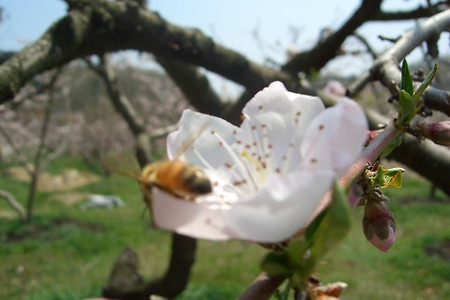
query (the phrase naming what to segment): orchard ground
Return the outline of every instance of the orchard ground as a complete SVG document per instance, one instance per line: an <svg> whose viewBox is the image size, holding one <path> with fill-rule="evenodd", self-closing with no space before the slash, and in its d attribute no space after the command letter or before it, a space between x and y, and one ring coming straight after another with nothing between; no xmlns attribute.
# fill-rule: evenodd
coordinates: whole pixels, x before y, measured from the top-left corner
<svg viewBox="0 0 450 300"><path fill-rule="evenodd" d="M132 247L140 256L140 272L148 279L157 277L163 274L167 265L170 237L169 233L151 228L148 214L143 213L145 209L137 184L130 179L118 175L102 176L101 172L86 165L80 159L65 156L53 161L47 175L47 187L41 185L36 201L35 216L31 225L22 225L5 201L0 202L0 298L13 300L64 299L80 299L99 296L108 279L113 263L124 248ZM389 253L382 253L365 240L361 227L363 208L356 209L354 216L354 225L348 237L322 261L316 273L323 282L344 281L350 285L343 295L344 299L450 299L450 201L443 193L437 192L432 200L430 196L430 184L416 176L408 176L401 191L391 190L386 193L391 197L390 207L394 213L397 223L397 241ZM252 282L259 272L259 262L266 251L259 246L237 241L225 242L200 241L196 261L188 289L176 299L234 299ZM126 205L120 208L83 210L79 207L91 193L120 196ZM23 204L28 192L28 181L2 169L0 188L9 191Z"/></svg>

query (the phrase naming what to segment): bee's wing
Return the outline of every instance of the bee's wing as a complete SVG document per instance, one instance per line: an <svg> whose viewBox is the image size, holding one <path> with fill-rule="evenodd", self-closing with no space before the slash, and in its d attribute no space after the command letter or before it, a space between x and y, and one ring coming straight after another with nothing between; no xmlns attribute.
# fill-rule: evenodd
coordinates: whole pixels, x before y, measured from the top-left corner
<svg viewBox="0 0 450 300"><path fill-rule="evenodd" d="M104 155L101 159L102 166L107 170L113 173L116 173L128 177L132 178L137 180L141 172L141 169L135 156L130 153L116 153Z"/></svg>
<svg viewBox="0 0 450 300"><path fill-rule="evenodd" d="M174 159L178 159L181 155L191 147L208 126L210 122L205 122L192 134L187 138L177 150L175 154Z"/></svg>

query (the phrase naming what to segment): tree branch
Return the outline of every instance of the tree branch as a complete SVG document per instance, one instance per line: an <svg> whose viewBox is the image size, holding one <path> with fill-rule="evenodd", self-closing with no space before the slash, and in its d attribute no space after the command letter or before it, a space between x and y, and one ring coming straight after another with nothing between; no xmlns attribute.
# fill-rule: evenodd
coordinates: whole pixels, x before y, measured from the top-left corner
<svg viewBox="0 0 450 300"><path fill-rule="evenodd" d="M423 95L424 102L425 106L431 109L445 113L448 116L450 116L450 91L446 91L438 89L434 87L430 86L425 91Z"/></svg>
<svg viewBox="0 0 450 300"><path fill-rule="evenodd" d="M419 142L416 137L404 133L403 143L392 152L389 157L409 167L426 178L450 196L450 188L448 176L444 175L450 170L450 151L444 147L433 143L427 140ZM386 117L375 111L370 109L365 109L366 114L371 129L377 129L381 123L392 128L392 122ZM319 93L320 97L328 105L334 105L337 101L336 97L323 93ZM367 161L373 162L374 157L367 157ZM371 143L367 148L377 146ZM363 153L368 153L367 149ZM392 131L387 134L393 134ZM385 144L382 148L386 148Z"/></svg>
<svg viewBox="0 0 450 300"><path fill-rule="evenodd" d="M379 12L382 0L364 0L361 5L344 25L338 30L334 32L310 51L302 52L295 56L282 67L282 70L292 73L304 72L309 73L314 70L320 70L328 62L336 56L342 44L349 35L350 35L373 15Z"/></svg>
<svg viewBox="0 0 450 300"><path fill-rule="evenodd" d="M377 53L372 47L367 40L367 39L357 32L356 32L352 35L361 42L366 48L368 52L372 57L374 59L378 58L377 57Z"/></svg>
<svg viewBox="0 0 450 300"><path fill-rule="evenodd" d="M23 207L20 203L16 201L14 196L8 192L3 190L0 190L0 198L5 198L8 203L16 212L18 215L19 219L23 222L25 222L27 220L27 216L26 212Z"/></svg>
<svg viewBox="0 0 450 300"><path fill-rule="evenodd" d="M206 76L200 72L196 66L171 58L160 55L156 55L157 62L161 65L176 84L182 91L191 104L198 110L205 113L217 116L221 115L223 111L223 104L220 98L211 87Z"/></svg>
<svg viewBox="0 0 450 300"><path fill-rule="evenodd" d="M52 76L47 86L49 95L44 111L43 123L39 135L39 143L36 151L34 155L33 163L34 167L31 173L31 180L29 188L26 210L27 214L26 218L26 222L30 223L32 221L34 204L36 196L38 181L42 171L43 171L45 165L43 160L44 150L46 146L46 142L47 136L52 114L53 104L55 100L54 93L54 86L60 74L62 69L60 67Z"/></svg>
<svg viewBox="0 0 450 300"><path fill-rule="evenodd" d="M279 276L273 276L264 272L260 274L255 280L240 296L237 300L251 300L255 299L262 300L266 300L270 298L276 290L286 278Z"/></svg>
<svg viewBox="0 0 450 300"><path fill-rule="evenodd" d="M391 158L409 167L432 182L437 187L450 196L450 187L449 183L448 170L450 170L450 151L445 147L435 144L428 140L420 142L415 137L405 133L402 144L393 151L388 157ZM388 124L389 120L380 114L374 111L369 111L367 114L371 127L375 129L378 124Z"/></svg>
<svg viewBox="0 0 450 300"><path fill-rule="evenodd" d="M391 21L412 20L416 20L420 18L425 18L430 17L436 13L443 10L443 6L448 4L448 1L440 1L432 5L424 7L420 6L414 10L406 11L398 11L394 12L394 11L389 12L385 11L381 11L371 16L370 21Z"/></svg>
<svg viewBox="0 0 450 300"><path fill-rule="evenodd" d="M189 275L195 260L196 244L196 240L188 237L173 233L172 238L170 265L166 273L161 279L144 282L138 271L138 258L136 253L129 249L125 250L119 257L116 262L110 277L108 285L103 289L103 296L114 299L131 300L148 300L151 295L157 295L166 298L173 299L183 291L188 283Z"/></svg>
<svg viewBox="0 0 450 300"><path fill-rule="evenodd" d="M218 44L198 30L186 29L169 23L157 14L143 8L135 3L129 1L83 0L73 0L67 1L71 9L67 15L55 23L42 37L19 52L6 62L0 66L0 105L13 97L27 81L37 74L66 63L74 59L92 55L126 49L133 49L179 59L185 62L203 67L252 90L258 90L275 80L281 80L292 86L298 86L297 81L287 74L276 70L258 65L237 52L233 51Z"/></svg>
<svg viewBox="0 0 450 300"><path fill-rule="evenodd" d="M122 92L116 76L113 69L109 63L109 58L107 55L103 55L99 57L100 59L100 65L93 65L89 60L85 60L91 68L93 70L101 77L104 83L110 100L116 110L123 118L129 127L135 137L136 145L136 155L141 166L145 165L151 161L151 146L150 137L146 131L145 128L144 122L137 113L129 100Z"/></svg>
<svg viewBox="0 0 450 300"><path fill-rule="evenodd" d="M450 26L450 10L446 10L431 17L417 26L413 29L403 34L392 47L378 57L374 62L371 68L365 73L358 77L348 88L348 96L353 97L361 91L369 81L380 80L382 84L392 91L393 86L399 87L401 82L401 73L399 69L399 62L403 59L413 50L423 42L435 35L440 33ZM423 96L426 105L430 108L437 109L448 114L449 116L450 106L449 96L447 92L440 91L434 88L428 87Z"/></svg>
<svg viewBox="0 0 450 300"><path fill-rule="evenodd" d="M112 272L109 285L104 290L104 295L112 298L129 299L137 300L140 299L148 299L150 295L155 294L171 298L175 297L184 290L190 276L191 268L195 260L196 244L196 240L191 238L172 233L172 252L169 267L164 277L147 282L142 281L136 282L127 282L131 285L125 286L117 285L114 283L123 282L114 276L121 277L121 272ZM150 135L146 132L143 120L141 119L129 100L120 89L120 85L112 67L108 62L108 56L104 55L100 57L100 65L95 66L88 61L91 68L99 74L104 81L109 97L117 111L121 114L129 126L136 140L136 148L137 156L141 165L147 164L151 161L150 157L151 141Z"/></svg>

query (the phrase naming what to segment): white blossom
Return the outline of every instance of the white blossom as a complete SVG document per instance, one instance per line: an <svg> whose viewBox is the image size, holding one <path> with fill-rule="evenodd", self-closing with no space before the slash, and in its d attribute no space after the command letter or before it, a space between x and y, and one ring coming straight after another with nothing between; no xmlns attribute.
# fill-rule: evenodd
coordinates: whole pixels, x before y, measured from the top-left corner
<svg viewBox="0 0 450 300"><path fill-rule="evenodd" d="M195 164L203 169L209 177L213 186L212 193L196 198L192 201L183 200L158 189L153 189L152 211L154 223L159 227L192 237L217 240L238 239L266 243L276 243L286 240L305 227L325 204L321 200L332 184L359 156L366 138L367 122L362 109L351 99L343 99L334 107L326 109L319 98L288 92L282 83L275 81L249 101L243 110L243 122L239 128L220 118L187 110L183 113L178 130L170 134L167 141L168 155L172 159L185 140L194 134L205 123L208 127L184 153L179 159Z"/></svg>

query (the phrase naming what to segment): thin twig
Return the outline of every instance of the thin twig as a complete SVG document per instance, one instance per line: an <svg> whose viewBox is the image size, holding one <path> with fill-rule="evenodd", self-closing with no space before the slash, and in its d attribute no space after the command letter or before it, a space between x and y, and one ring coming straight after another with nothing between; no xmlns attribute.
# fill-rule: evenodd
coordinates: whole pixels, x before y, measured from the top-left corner
<svg viewBox="0 0 450 300"><path fill-rule="evenodd" d="M19 219L23 222L25 222L27 218L26 215L27 217L25 210L22 205L18 202L16 200L14 196L10 193L6 191L2 190L0 190L0 198L4 198L13 209L17 212Z"/></svg>

